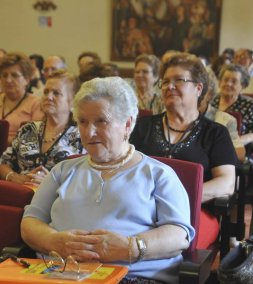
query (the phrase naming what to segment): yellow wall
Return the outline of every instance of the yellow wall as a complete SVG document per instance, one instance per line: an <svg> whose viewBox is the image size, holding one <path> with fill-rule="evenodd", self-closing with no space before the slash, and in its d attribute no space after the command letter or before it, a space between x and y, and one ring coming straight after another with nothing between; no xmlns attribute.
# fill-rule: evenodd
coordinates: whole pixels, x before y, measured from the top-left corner
<svg viewBox="0 0 253 284"><path fill-rule="evenodd" d="M58 54L65 57L71 71L76 72L77 68L76 61L78 56L81 52L90 50L96 52L101 56L103 61L110 61L111 21L112 17L111 12L111 0L52 0L58 6L56 11L50 12L39 12L33 9L33 5L37 0L0 0L0 46L9 51L22 51L28 54L37 53L41 54L45 57L54 54ZM253 0L223 0L221 24L220 52L227 47L237 48L242 47L246 47L253 48L253 19L252 15L253 7ZM39 16L52 16L52 28L39 26ZM117 63L122 67L132 67L131 63Z"/></svg>
<svg viewBox="0 0 253 284"><path fill-rule="evenodd" d="M253 7L253 0L223 0L223 3L221 19L220 49L221 52L224 48L229 47L236 48L234 49L241 48L248 48L253 49L253 19L252 15Z"/></svg>
<svg viewBox="0 0 253 284"><path fill-rule="evenodd" d="M37 53L47 56L57 54L64 56L71 70L76 71L76 63L78 55L83 51L92 50L98 52L104 61L109 60L110 40L110 24L111 18L109 0L54 0L58 10L50 12L39 12L33 9L33 4L37 1L33 0L0 0L0 46L10 51L15 51L20 50L25 52L26 54ZM39 26L39 16L52 16L52 28Z"/></svg>

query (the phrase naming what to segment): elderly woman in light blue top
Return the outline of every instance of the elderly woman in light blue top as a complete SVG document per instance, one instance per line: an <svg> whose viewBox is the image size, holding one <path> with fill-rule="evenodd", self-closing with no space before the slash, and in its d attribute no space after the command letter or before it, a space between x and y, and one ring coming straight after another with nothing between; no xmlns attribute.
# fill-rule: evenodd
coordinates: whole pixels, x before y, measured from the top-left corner
<svg viewBox="0 0 253 284"><path fill-rule="evenodd" d="M110 77L101 79L97 78L84 83L75 97L74 108L74 115L78 124L83 145L89 155L64 161L55 166L41 184L30 205L26 207L21 226L22 238L36 251L47 254L51 251L56 251L64 258L71 255L79 262L94 260L98 260L104 263L113 263L129 265L129 272L124 283L128 283L135 277L140 284L143 279L150 279L148 283L177 283L178 279L177 272L178 265L182 259L181 252L187 248L194 235L194 230L190 224L190 212L187 194L176 174L171 168L135 150L133 145L129 144L128 138L134 127L138 111L136 97L132 89L125 81L118 77Z"/></svg>

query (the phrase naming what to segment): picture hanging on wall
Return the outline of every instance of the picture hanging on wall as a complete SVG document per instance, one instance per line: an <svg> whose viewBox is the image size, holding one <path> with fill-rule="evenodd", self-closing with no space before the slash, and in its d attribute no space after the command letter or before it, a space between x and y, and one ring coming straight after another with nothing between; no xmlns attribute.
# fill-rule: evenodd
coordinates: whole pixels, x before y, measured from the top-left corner
<svg viewBox="0 0 253 284"><path fill-rule="evenodd" d="M115 61L131 61L138 55L142 53L153 53L160 57L165 51L170 50L186 51L209 59L215 57L218 53L219 34L221 9L222 0L113 0L112 40L111 59Z"/></svg>

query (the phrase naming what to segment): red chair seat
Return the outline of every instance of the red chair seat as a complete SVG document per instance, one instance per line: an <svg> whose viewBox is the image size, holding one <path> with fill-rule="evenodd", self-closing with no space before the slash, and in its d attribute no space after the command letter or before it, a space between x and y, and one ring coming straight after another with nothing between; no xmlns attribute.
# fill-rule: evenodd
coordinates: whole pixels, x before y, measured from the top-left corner
<svg viewBox="0 0 253 284"><path fill-rule="evenodd" d="M1 226L0 235L0 251L7 246L11 246L16 244L21 243L20 228L20 224L24 209L25 206L30 203L34 193L34 191L23 185L7 181L0 181L0 222Z"/></svg>
<svg viewBox="0 0 253 284"><path fill-rule="evenodd" d="M15 183L13 182L0 180L0 205L6 205L18 207L22 208L27 204L29 204L33 196L34 192L34 191L27 187L21 184Z"/></svg>
<svg viewBox="0 0 253 284"><path fill-rule="evenodd" d="M200 221L198 238L197 245L197 249L205 249L209 248L212 244L216 242L220 230L219 223L216 217L214 216L204 209L202 209L200 215Z"/></svg>

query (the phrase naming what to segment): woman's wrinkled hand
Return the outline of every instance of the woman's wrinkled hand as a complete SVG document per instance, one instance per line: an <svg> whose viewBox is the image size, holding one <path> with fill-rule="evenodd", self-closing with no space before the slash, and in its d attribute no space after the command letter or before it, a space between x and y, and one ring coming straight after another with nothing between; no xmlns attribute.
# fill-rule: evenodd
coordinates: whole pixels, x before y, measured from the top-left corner
<svg viewBox="0 0 253 284"><path fill-rule="evenodd" d="M49 172L44 166L40 166L32 170L26 175L29 180L26 180L24 183L24 184L37 186L41 183L43 179Z"/></svg>
<svg viewBox="0 0 253 284"><path fill-rule="evenodd" d="M50 243L51 250L53 250L60 254L63 258L65 258L71 255L72 256L76 259L78 260L79 258L79 251L78 249L74 249L70 246L67 244L71 243L75 245L73 246L80 246L80 242L81 244L85 238L89 239L89 232L84 230L71 230L67 231L64 231L51 233L48 240ZM97 253L89 250L88 248L85 254L87 260L88 259L99 259L99 257ZM89 241L95 243L99 241L95 239L95 238L94 239Z"/></svg>
<svg viewBox="0 0 253 284"><path fill-rule="evenodd" d="M75 256L76 260L81 261L85 261L89 260L94 259L94 255L99 260L103 262L122 261L129 261L129 248L128 241L127 237L105 230L96 230L85 236L80 236L79 240L76 239L72 241L67 241L66 245L71 253L71 255Z"/></svg>

